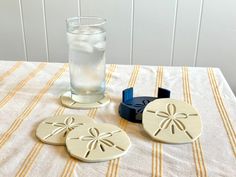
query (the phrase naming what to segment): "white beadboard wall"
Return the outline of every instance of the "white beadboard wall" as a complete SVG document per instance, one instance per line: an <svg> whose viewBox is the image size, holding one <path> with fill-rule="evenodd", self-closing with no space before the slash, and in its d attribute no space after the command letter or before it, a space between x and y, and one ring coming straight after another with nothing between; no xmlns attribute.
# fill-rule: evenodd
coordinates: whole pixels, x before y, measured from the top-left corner
<svg viewBox="0 0 236 177"><path fill-rule="evenodd" d="M130 64L166 65L181 66L212 66L221 68L232 89L236 92L236 83L233 78L234 68L236 65L236 0L149 0L145 1L141 0L33 0L0 0L0 60L14 60L37 61L60 62L67 62L66 26L65 21L67 17L76 16L99 16L107 19L107 63Z"/></svg>

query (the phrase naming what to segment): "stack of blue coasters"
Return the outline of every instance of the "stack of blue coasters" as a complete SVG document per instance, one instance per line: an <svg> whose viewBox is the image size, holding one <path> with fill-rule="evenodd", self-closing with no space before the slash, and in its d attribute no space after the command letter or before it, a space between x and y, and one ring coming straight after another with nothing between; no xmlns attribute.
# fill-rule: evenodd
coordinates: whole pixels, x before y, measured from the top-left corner
<svg viewBox="0 0 236 177"><path fill-rule="evenodd" d="M142 123L142 115L143 111L146 106L146 105L155 100L161 98L170 98L170 91L166 89L162 88L158 88L158 93L157 97L144 96L138 97L133 97L133 87L123 90L122 95L122 101L120 104L119 109L119 113L121 117L129 121L136 123Z"/></svg>

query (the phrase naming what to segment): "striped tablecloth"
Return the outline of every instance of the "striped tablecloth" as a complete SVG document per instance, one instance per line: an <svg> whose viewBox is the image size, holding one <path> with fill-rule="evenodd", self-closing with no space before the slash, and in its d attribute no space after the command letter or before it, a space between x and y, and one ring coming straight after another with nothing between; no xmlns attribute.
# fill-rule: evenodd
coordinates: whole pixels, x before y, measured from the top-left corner
<svg viewBox="0 0 236 177"><path fill-rule="evenodd" d="M202 68L142 66L108 65L106 78L107 86L107 92L111 98L111 103L107 106L99 109L83 110L73 110L60 106L59 95L69 88L68 64L50 63L14 62L0 61L0 177L23 176L39 177L70 176L113 177L118 176L127 177L152 176L175 177L232 177L236 176L236 137L235 133L236 117L236 99L219 69L213 68ZM134 87L135 96L148 95L156 95L158 86L170 89L172 98L186 101L198 109L202 117L203 129L201 137L192 144L172 145L155 142L145 133L141 125L128 122L120 118L117 112L122 90L128 87ZM42 144L35 136L35 131L38 124L46 117L61 114L72 114L87 115L93 118L98 122L105 122L117 125L126 131L132 142L132 146L127 155L111 161L99 163L84 163L70 157L67 152L65 147Z"/></svg>

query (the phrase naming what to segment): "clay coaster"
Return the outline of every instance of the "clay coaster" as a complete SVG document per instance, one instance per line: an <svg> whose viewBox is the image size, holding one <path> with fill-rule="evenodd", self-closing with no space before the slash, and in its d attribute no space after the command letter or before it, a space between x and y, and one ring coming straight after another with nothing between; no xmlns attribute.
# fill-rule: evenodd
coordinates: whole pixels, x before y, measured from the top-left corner
<svg viewBox="0 0 236 177"><path fill-rule="evenodd" d="M96 108L104 106L110 102L110 98L109 97L105 95L102 99L96 102L92 103L80 103L75 101L71 99L71 93L72 92L69 91L65 92L65 93L61 95L60 99L63 106L74 109L80 109L78 108L85 109L92 108Z"/></svg>
<svg viewBox="0 0 236 177"><path fill-rule="evenodd" d="M67 149L71 156L72 156L86 162L98 162L105 161L120 157L125 154L128 150L131 144L129 138L125 132L119 128L113 125L109 124L92 124L88 125L85 125L70 132L67 137L66 142Z"/></svg>
<svg viewBox="0 0 236 177"><path fill-rule="evenodd" d="M90 123L93 123L93 120L90 118L86 116L67 115L63 115L61 116L49 117L39 124L39 125L36 131L36 136L43 142L48 144L59 145L65 145L66 136L69 132L75 128L79 128L83 125Z"/></svg>
<svg viewBox="0 0 236 177"><path fill-rule="evenodd" d="M202 126L201 120L199 114L194 107L189 104L185 103L185 102L172 99L157 99L150 103L146 106L143 112L143 124L144 130L154 139L166 143L185 143L192 142L198 138L201 134Z"/></svg>

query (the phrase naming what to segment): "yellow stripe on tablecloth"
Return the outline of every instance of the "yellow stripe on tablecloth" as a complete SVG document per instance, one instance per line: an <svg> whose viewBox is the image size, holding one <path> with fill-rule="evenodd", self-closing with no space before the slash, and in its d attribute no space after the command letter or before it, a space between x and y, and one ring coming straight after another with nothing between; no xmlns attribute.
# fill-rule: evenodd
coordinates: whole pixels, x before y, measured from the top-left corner
<svg viewBox="0 0 236 177"><path fill-rule="evenodd" d="M209 175L207 175L206 167L204 162L204 158L200 141L200 139L197 139L196 141L192 143L192 147L194 159L195 164L196 168L196 172L197 176L201 177L205 177ZM192 104L192 100L191 95L189 83L188 69L187 67L183 67L182 69L183 77L183 83L184 99L187 103Z"/></svg>
<svg viewBox="0 0 236 177"><path fill-rule="evenodd" d="M110 174L113 170L114 165L112 164L116 161L114 160L110 160L108 165L107 174L106 172L106 177L110 177Z"/></svg>
<svg viewBox="0 0 236 177"><path fill-rule="evenodd" d="M189 97L188 92L189 87L188 86L188 79L186 79L187 75L185 68L182 69L183 75L183 85L184 99L187 103L191 103L192 101L191 102L191 97ZM192 143L192 148L194 160L196 169L197 177L201 176L201 173L198 171L202 171L200 169L199 157L196 150L196 144Z"/></svg>
<svg viewBox="0 0 236 177"><path fill-rule="evenodd" d="M163 166L162 168L163 161L162 163L163 159L162 160L163 156L162 154L164 153L162 152L163 148L162 150L163 147L161 143L153 143L153 148L154 154L153 152L152 157L153 161L152 159L153 164L152 167L153 167L152 172L152 177L159 177L163 176Z"/></svg>
<svg viewBox="0 0 236 177"><path fill-rule="evenodd" d="M211 73L214 85L213 83L214 86L215 84L215 90L217 94L218 97L217 97L219 101L222 112L224 114L226 122L230 131L232 138L233 136L233 141L235 144L235 140L236 134L233 127L228 114L226 110L225 106L223 102L223 100L220 93L216 79L213 69L211 67L210 71L211 69Z"/></svg>
<svg viewBox="0 0 236 177"><path fill-rule="evenodd" d="M72 160L69 161L68 160L64 168L65 169L68 169L71 164ZM64 173L67 171L64 170L62 174L61 173L61 177L65 177L67 174Z"/></svg>
<svg viewBox="0 0 236 177"><path fill-rule="evenodd" d="M55 116L60 115L62 115L64 113L65 107L59 106L55 113Z"/></svg>
<svg viewBox="0 0 236 177"><path fill-rule="evenodd" d="M114 176L116 177L118 175L118 171L120 160L120 158L118 158L113 160L112 159L113 163L109 163L108 169L106 175L107 176L111 177ZM139 65L137 66L135 66L131 75L130 80L128 84L128 87L134 87L135 83L136 82L140 67ZM122 118L121 118L119 122L120 129L121 128L125 130L127 126L128 122L128 121ZM112 165L112 167L109 166ZM108 173L109 172L111 173Z"/></svg>
<svg viewBox="0 0 236 177"><path fill-rule="evenodd" d="M236 149L235 132L234 130L228 114L224 105L223 100L220 94L218 86L216 80L215 75L212 69L213 68L208 68L208 78L209 76L210 83L214 97L215 101L217 107L224 125L229 141L231 145L232 150L235 157L236 157Z"/></svg>
<svg viewBox="0 0 236 177"><path fill-rule="evenodd" d="M162 144L157 142L156 142L153 141L153 145L154 149L152 151L156 152L154 153L152 153L152 171L152 177L158 177L163 175L162 172ZM155 89L154 92L154 96L157 96L158 91L158 87L162 87L163 77L163 67L159 66L157 69Z"/></svg>
<svg viewBox="0 0 236 177"><path fill-rule="evenodd" d="M112 173L116 176L114 177L118 176L118 171L119 159L117 158L118 159L114 159L114 161L112 171L114 170L114 173Z"/></svg>
<svg viewBox="0 0 236 177"><path fill-rule="evenodd" d="M157 144L153 143L152 144L152 177L155 177L155 166L156 166L155 162L155 158L156 148L155 149L156 146L155 145Z"/></svg>
<svg viewBox="0 0 236 177"><path fill-rule="evenodd" d="M18 172L17 171L16 177L21 177L26 176L26 171L30 171L29 170L31 167L33 163L32 163L35 159L36 158L38 153L41 149L43 147L43 143L39 142L35 144L32 150L28 155L23 164L23 165Z"/></svg>
<svg viewBox="0 0 236 177"><path fill-rule="evenodd" d="M137 66L134 67L136 67L135 74L133 76L132 80L130 80L130 82L128 86L129 87L134 87L135 83L137 79L138 74L140 67L138 64Z"/></svg>
<svg viewBox="0 0 236 177"><path fill-rule="evenodd" d="M12 67L3 74L0 76L0 82L5 79L5 78L9 76L17 70L23 63L24 62L16 62Z"/></svg>
<svg viewBox="0 0 236 177"><path fill-rule="evenodd" d="M110 174L111 170L112 171L111 167L112 169L113 165L112 163L115 161L110 160L108 166L106 177L110 177L107 175Z"/></svg>
<svg viewBox="0 0 236 177"><path fill-rule="evenodd" d="M163 145L162 144L158 144L160 145L160 160L159 158L160 164L160 176L162 176L163 172Z"/></svg>
<svg viewBox="0 0 236 177"><path fill-rule="evenodd" d="M33 99L30 103L25 109L17 118L7 131L6 131L0 139L0 148L4 145L14 132L18 129L20 125L27 117L33 110L44 95L54 83L65 71L67 67L66 63L65 65L64 63L63 67L58 70L55 74L46 84L40 91Z"/></svg>
<svg viewBox="0 0 236 177"><path fill-rule="evenodd" d="M70 169L69 170L69 175L67 176L72 177L74 170L78 161L72 158L72 160L71 164L72 164Z"/></svg>
<svg viewBox="0 0 236 177"><path fill-rule="evenodd" d="M161 144L160 143L156 143L156 151L157 149L156 154L156 175L157 177L161 177L162 175L160 166L161 162L161 150L160 152L161 147L160 149Z"/></svg>
<svg viewBox="0 0 236 177"><path fill-rule="evenodd" d="M220 94L219 88L218 88L216 79L213 69L211 69L213 81L215 84L216 88L216 92L219 97L219 99L222 110L226 117L224 118L226 118L226 122L227 122L229 126L229 130L231 131L233 137L234 137L233 141L234 139L234 144L235 142L236 132L235 132L232 124L228 114L224 105L223 100Z"/></svg>
<svg viewBox="0 0 236 177"><path fill-rule="evenodd" d="M76 166L76 163L79 161L75 161L71 156L67 161L67 162L61 175L61 177L68 176L72 176L74 170ZM113 74L117 66L114 64L112 64L108 70L108 73L106 75L106 79L105 77L106 84L109 84ZM97 108L94 108L89 111L87 115L92 118L96 118L95 117L97 111Z"/></svg>
<svg viewBox="0 0 236 177"><path fill-rule="evenodd" d="M69 158L68 159L65 166L63 171L61 175L59 176L64 177L71 176L72 172L73 174L74 169L71 168L74 166L74 163L78 163L76 162L73 163L73 158L71 157Z"/></svg>
<svg viewBox="0 0 236 177"><path fill-rule="evenodd" d="M46 65L46 63L40 63L33 71L28 74L26 78L22 80L17 84L15 88L14 88L10 91L8 93L1 101L0 99L0 108L1 108L5 105L6 105L9 100L10 102L10 99L14 97L15 94L27 84L27 82L28 82L34 78Z"/></svg>
<svg viewBox="0 0 236 177"><path fill-rule="evenodd" d="M18 171L16 175L16 177L22 177L26 176L31 169L34 162L36 158L39 154L41 150L44 145L43 143L39 142L37 142L31 150L29 154L27 156L23 164L19 170ZM59 106L56 111L54 115L54 116L63 114L63 113L65 109L65 107Z"/></svg>
<svg viewBox="0 0 236 177"><path fill-rule="evenodd" d="M156 151L155 156L155 163L156 161L155 165L156 163L155 170L155 175L153 176L158 177L159 177L158 173L159 169L158 166L159 162L158 164L159 160L159 152L158 143L155 143L155 147Z"/></svg>
<svg viewBox="0 0 236 177"><path fill-rule="evenodd" d="M72 176L75 169L76 165L78 162L79 161L73 158L70 159L71 163L70 167L68 171L70 173L67 173L67 176L71 177Z"/></svg>
<svg viewBox="0 0 236 177"><path fill-rule="evenodd" d="M216 94L216 97L218 101L219 106L224 116L224 119L228 127L228 129L233 139L234 146L235 144L235 140L236 134L233 127L228 114L226 110L225 106L223 102L223 100L220 93L216 79L214 72L212 68L208 69L210 70L211 78L212 78L212 82L214 86L215 87L213 87Z"/></svg>
<svg viewBox="0 0 236 177"><path fill-rule="evenodd" d="M105 81L107 83L109 83L111 78L112 78L112 75L115 70L117 66L114 64L113 64L109 67L111 67L106 76Z"/></svg>
<svg viewBox="0 0 236 177"><path fill-rule="evenodd" d="M73 172L75 167L78 162L78 161L72 158L68 159L68 160L66 164L65 169L67 169L67 171L63 171L62 175L60 176L63 177L69 177L73 175Z"/></svg>

